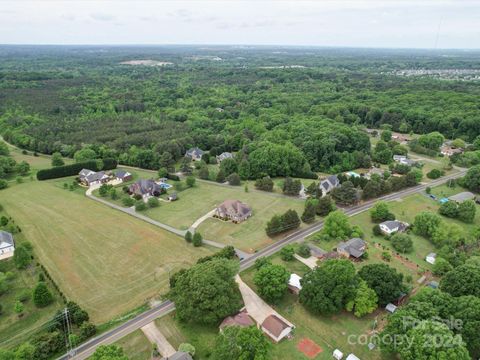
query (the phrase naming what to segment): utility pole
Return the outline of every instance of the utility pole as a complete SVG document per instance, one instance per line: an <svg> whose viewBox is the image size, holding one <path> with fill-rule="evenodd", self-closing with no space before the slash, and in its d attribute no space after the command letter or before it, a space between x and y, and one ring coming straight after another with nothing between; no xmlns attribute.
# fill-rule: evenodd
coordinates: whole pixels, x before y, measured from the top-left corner
<svg viewBox="0 0 480 360"><path fill-rule="evenodd" d="M68 308L65 308L64 311L65 321L64 328L66 336L66 346L67 354L68 358L72 358L75 354L74 346L72 344L70 334L71 336L71 327Z"/></svg>

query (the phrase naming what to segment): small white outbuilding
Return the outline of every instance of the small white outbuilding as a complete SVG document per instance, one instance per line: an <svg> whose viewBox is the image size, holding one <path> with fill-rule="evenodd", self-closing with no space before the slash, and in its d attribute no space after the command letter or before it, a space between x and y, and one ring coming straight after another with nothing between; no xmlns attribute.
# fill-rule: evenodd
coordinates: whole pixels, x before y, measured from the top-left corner
<svg viewBox="0 0 480 360"><path fill-rule="evenodd" d="M433 265L434 263L435 265L436 257L437 257L436 253L430 253L426 256L425 261Z"/></svg>
<svg viewBox="0 0 480 360"><path fill-rule="evenodd" d="M343 354L340 350L336 349L335 349L333 353L333 358L338 359L336 360L341 360L343 358Z"/></svg>
<svg viewBox="0 0 480 360"><path fill-rule="evenodd" d="M347 360L360 360L357 356L352 353L348 355L346 359Z"/></svg>

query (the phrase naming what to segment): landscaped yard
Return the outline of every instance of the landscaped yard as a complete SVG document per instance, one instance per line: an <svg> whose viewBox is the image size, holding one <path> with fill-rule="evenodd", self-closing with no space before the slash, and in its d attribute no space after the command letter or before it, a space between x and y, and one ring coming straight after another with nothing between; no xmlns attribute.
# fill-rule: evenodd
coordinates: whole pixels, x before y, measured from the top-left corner
<svg viewBox="0 0 480 360"><path fill-rule="evenodd" d="M198 230L204 238L231 245L252 252L269 244L275 240L268 237L265 232L266 224L274 214L281 214L290 209L296 210L300 216L303 212L304 202L297 198L288 198L274 194L251 191L246 193L242 187L228 187L198 181L195 187L179 192L179 200L171 203L161 203L158 208L147 210L144 214L154 219L180 229L187 229L199 218L207 213L226 200L230 199L243 201L253 209L253 215L245 221L239 224L235 224L215 219L208 219L199 226Z"/></svg>
<svg viewBox="0 0 480 360"><path fill-rule="evenodd" d="M353 314L345 312L332 316L320 316L310 313L299 303L296 295L288 293L275 309L283 316L295 325L294 338L290 340L285 340L273 346L273 359L307 359L297 348L298 343L306 337L312 340L324 350L314 359L331 359L333 350L338 348L346 355L352 352L362 359L381 359L382 357L379 351L370 351L366 345L350 345L348 339L351 334L353 340L356 335L369 334L373 327L375 318L380 322L385 315L385 311L380 310L370 315L360 319L356 318ZM286 262L280 259L278 254L271 257L273 263L284 265L291 272L295 272L301 276L309 269L297 260ZM256 289L252 279L256 270L252 268L241 273L242 278L252 289Z"/></svg>
<svg viewBox="0 0 480 360"><path fill-rule="evenodd" d="M242 201L253 208L253 216L240 224L235 224L212 218L207 219L198 227L198 231L207 239L235 246L251 253L271 243L276 240L267 236L265 232L266 225L273 215L283 213L289 209L294 209L301 216L304 206L304 200L293 197L289 198L279 194L263 192L253 189L253 184L249 184L252 189L246 193L243 186L223 186L215 182L197 181L195 186L178 192L178 200L173 202L161 202L159 207L147 210L141 213L150 218L182 230L186 230L198 219L212 210L224 201L229 199ZM153 172L127 169L133 174L135 179L155 177ZM119 185L118 190L119 199L113 200L107 197L105 199L123 207L121 199L124 195ZM92 193L98 197L98 189ZM169 193L176 191L172 189ZM169 181L174 184L177 182Z"/></svg>
<svg viewBox="0 0 480 360"><path fill-rule="evenodd" d="M34 246L36 255L52 276L68 298L77 302L88 311L96 324L104 322L142 304L150 298L168 289L168 276L180 268L189 266L199 257L211 254L211 250L207 247L196 248L185 243L181 238L91 200L80 194L81 190L73 191L61 189L65 179L41 182L35 181L15 185L1 192L1 203L21 227L24 235Z"/></svg>

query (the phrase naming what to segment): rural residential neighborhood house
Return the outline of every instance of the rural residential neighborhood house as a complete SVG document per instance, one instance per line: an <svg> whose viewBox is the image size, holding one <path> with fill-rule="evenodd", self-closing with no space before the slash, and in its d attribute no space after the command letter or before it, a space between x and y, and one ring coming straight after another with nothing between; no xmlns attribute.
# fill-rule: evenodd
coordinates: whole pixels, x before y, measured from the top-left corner
<svg viewBox="0 0 480 360"><path fill-rule="evenodd" d="M409 159L405 156L401 155L394 155L393 158L394 161L404 165L413 166L416 164L416 161Z"/></svg>
<svg viewBox="0 0 480 360"><path fill-rule="evenodd" d="M475 195L473 193L469 192L462 192L457 194L456 194L449 197L449 201L453 201L458 203L462 203L468 200L473 200L475 199Z"/></svg>
<svg viewBox="0 0 480 360"><path fill-rule="evenodd" d="M248 314L247 309L243 309L235 315L229 316L223 320L219 327L220 331L223 331L223 329L229 326L232 326L247 327L255 325L255 323Z"/></svg>
<svg viewBox="0 0 480 360"><path fill-rule="evenodd" d="M185 157L189 157L190 158L194 161L200 161L202 157L205 152L200 149L201 148L195 147L195 148L188 149L185 155Z"/></svg>
<svg viewBox="0 0 480 360"><path fill-rule="evenodd" d="M252 209L247 205L243 203L238 200L227 200L217 207L215 212L215 216L222 219L229 220L233 221L235 223L239 223L244 221L252 215Z"/></svg>
<svg viewBox="0 0 480 360"><path fill-rule="evenodd" d="M14 240L12 234L8 232L0 230L0 260L8 258L12 256L13 256L15 248Z"/></svg>
<svg viewBox="0 0 480 360"><path fill-rule="evenodd" d="M132 174L124 170L119 170L115 173L115 177L120 181L123 182L127 182L133 180L133 178Z"/></svg>
<svg viewBox="0 0 480 360"><path fill-rule="evenodd" d="M451 156L455 154L460 154L464 152L463 149L454 147L449 143L446 142L441 146L440 151L442 155L450 157Z"/></svg>
<svg viewBox="0 0 480 360"><path fill-rule="evenodd" d="M143 197L143 198L147 198L151 196L157 196L161 195L164 191L162 187L153 180L151 179L145 180L147 179L141 179L129 186L129 193L133 195L139 195Z"/></svg>
<svg viewBox="0 0 480 360"><path fill-rule="evenodd" d="M288 284L288 289L294 294L298 295L302 287L300 282L301 278L300 276L294 273L293 272L290 276L290 278Z"/></svg>
<svg viewBox="0 0 480 360"><path fill-rule="evenodd" d="M345 242L340 242L337 247L337 252L341 255L348 258L351 257L358 259L358 258L362 257L366 250L366 242L359 238L353 238Z"/></svg>
<svg viewBox="0 0 480 360"><path fill-rule="evenodd" d="M408 226L408 224L397 220L393 220L391 221L386 221L379 224L379 226L382 232L387 235L393 234L395 232L402 232L406 230Z"/></svg>
<svg viewBox="0 0 480 360"><path fill-rule="evenodd" d="M95 172L91 170L87 169L82 169L79 174L79 179L81 183L87 186L89 186L106 183L110 180L110 176L108 175L103 171Z"/></svg>
<svg viewBox="0 0 480 360"><path fill-rule="evenodd" d="M267 316L261 325L262 331L267 335L274 341L278 343L279 342L290 334L295 327L291 324L290 324L278 317L274 314Z"/></svg>
<svg viewBox="0 0 480 360"><path fill-rule="evenodd" d="M324 196L337 187L340 186L340 182L337 176L338 175L333 175L329 176L320 182L319 187L322 191L322 196Z"/></svg>
<svg viewBox="0 0 480 360"><path fill-rule="evenodd" d="M233 159L233 154L229 152L223 152L223 153L217 156L216 157L218 163L220 163L224 160L229 158L232 159Z"/></svg>

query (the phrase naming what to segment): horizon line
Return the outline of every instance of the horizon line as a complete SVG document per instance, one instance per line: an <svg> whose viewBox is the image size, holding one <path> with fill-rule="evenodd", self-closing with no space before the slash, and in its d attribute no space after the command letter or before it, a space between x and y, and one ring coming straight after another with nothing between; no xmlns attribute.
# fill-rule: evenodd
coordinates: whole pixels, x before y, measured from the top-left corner
<svg viewBox="0 0 480 360"><path fill-rule="evenodd" d="M284 47L289 48L303 48L358 49L387 50L415 50L438 51L480 51L480 47L476 48L459 48L449 47L445 48L425 47L400 47L378 46L364 46L342 45L317 45L295 44L253 44L241 43L237 44L219 43L101 43L97 44L93 43L0 43L0 46L37 46L41 47L53 46L66 47L70 46L89 47L123 47L157 47L180 46L185 46L198 47L202 46L221 47L267 47L280 48Z"/></svg>

